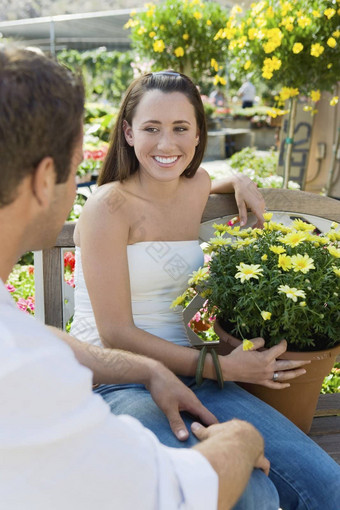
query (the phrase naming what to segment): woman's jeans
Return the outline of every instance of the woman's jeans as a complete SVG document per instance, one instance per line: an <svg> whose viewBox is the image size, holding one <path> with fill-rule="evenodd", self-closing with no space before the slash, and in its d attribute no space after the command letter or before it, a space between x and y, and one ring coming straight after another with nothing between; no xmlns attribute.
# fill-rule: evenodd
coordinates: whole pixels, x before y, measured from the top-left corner
<svg viewBox="0 0 340 510"><path fill-rule="evenodd" d="M313 441L281 414L234 383L226 382L222 391L215 382L207 379L198 388L193 377L185 377L181 380L193 390L200 400L221 422L236 418L251 422L262 434L265 441L265 454L271 464L269 479L260 469L254 469L253 474L244 493L234 508L238 510L276 510L280 507L284 510L340 510L340 466ZM191 434L186 442L178 441L171 430L166 417L153 401L150 394L143 385L132 385L102 385L96 390L110 406L113 414L127 414L135 417L146 427L153 431L163 444L177 448L190 447L199 442L190 431L190 424L194 419L183 414L183 418Z"/></svg>

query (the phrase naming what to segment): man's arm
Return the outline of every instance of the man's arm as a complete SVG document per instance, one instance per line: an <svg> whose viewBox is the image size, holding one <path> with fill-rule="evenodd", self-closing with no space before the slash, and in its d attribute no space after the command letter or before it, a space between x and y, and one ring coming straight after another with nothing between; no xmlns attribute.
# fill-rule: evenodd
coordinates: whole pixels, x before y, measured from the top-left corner
<svg viewBox="0 0 340 510"><path fill-rule="evenodd" d="M269 473L270 462L264 457L264 444L263 439L259 432L248 422L237 420L231 420L231 421L206 428L198 423L192 423L192 430L198 439L202 440L203 442L193 447L206 457L218 475L219 481L218 508L221 510L227 510L233 507L243 492L248 482L254 468L261 468L267 476Z"/></svg>
<svg viewBox="0 0 340 510"><path fill-rule="evenodd" d="M99 347L80 341L68 334L54 327L48 327L51 331L69 345L80 363L93 371L93 384L113 384L136 383L144 384L150 392L154 401L167 417L171 428L177 439L182 441L188 438L189 433L180 415L180 411L187 411L199 420L208 425L217 423L215 416L203 406L191 390L184 385L178 378L159 361L129 352L120 350Z"/></svg>

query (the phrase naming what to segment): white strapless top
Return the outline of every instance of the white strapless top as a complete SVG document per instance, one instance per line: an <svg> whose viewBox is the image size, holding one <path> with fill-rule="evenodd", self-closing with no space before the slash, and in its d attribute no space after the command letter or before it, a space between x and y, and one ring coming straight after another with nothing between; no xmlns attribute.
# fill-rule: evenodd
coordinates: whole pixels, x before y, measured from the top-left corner
<svg viewBox="0 0 340 510"><path fill-rule="evenodd" d="M127 251L130 279L133 318L136 326L162 338L180 345L190 346L183 319L181 310L175 311L169 308L173 300L187 289L189 275L203 265L204 260L202 250L197 239L188 241L180 241L142 242L127 246ZM97 330L93 313L82 270L80 248L76 247L75 285L75 314L71 329L71 334L80 339L98 345L102 345Z"/></svg>

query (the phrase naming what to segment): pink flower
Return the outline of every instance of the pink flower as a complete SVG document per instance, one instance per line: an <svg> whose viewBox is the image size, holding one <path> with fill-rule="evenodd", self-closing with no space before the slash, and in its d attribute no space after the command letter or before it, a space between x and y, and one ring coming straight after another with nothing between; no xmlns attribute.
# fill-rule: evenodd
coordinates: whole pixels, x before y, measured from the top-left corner
<svg viewBox="0 0 340 510"><path fill-rule="evenodd" d="M204 263L207 264L211 261L212 258L211 255L208 254L204 254Z"/></svg>
<svg viewBox="0 0 340 510"><path fill-rule="evenodd" d="M16 289L13 285L9 284L6 284L6 289L7 287L8 292L12 293L16 291Z"/></svg>
<svg viewBox="0 0 340 510"><path fill-rule="evenodd" d="M237 222L239 221L239 217L238 216L233 218L227 223L228 226L232 226Z"/></svg>
<svg viewBox="0 0 340 510"><path fill-rule="evenodd" d="M199 322L201 319L201 313L198 311L194 316L192 319L194 321Z"/></svg>
<svg viewBox="0 0 340 510"><path fill-rule="evenodd" d="M19 298L17 302L17 307L21 310L26 312L27 310L28 304L27 300L23 298Z"/></svg>
<svg viewBox="0 0 340 510"><path fill-rule="evenodd" d="M74 288L75 286L75 280L73 275L70 279L66 280L66 283L72 287Z"/></svg>
<svg viewBox="0 0 340 510"><path fill-rule="evenodd" d="M29 296L31 297L28 297L26 301L27 301L27 308L31 311L33 312L35 309L35 298L33 296Z"/></svg>

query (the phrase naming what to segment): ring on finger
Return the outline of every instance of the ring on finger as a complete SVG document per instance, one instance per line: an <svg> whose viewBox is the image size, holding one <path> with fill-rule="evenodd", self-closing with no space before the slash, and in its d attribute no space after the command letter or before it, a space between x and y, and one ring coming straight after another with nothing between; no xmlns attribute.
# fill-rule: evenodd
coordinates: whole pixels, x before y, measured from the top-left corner
<svg viewBox="0 0 340 510"><path fill-rule="evenodd" d="M273 374L273 378L272 378L275 383L278 379L279 375L279 374L276 370Z"/></svg>

